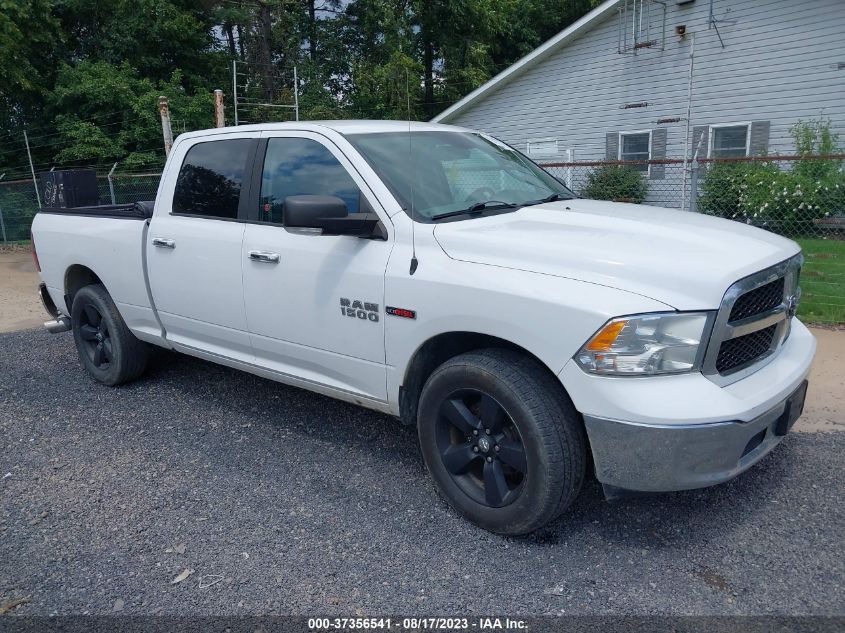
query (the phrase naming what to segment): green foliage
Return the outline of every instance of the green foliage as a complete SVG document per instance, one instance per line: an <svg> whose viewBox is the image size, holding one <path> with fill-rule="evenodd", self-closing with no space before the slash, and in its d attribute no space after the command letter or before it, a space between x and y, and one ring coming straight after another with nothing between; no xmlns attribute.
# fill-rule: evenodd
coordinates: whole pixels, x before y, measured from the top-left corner
<svg viewBox="0 0 845 633"><path fill-rule="evenodd" d="M3 220L6 231L7 240L11 242L29 239L31 222L38 209L32 184L10 185L0 186L0 211L3 215Z"/></svg>
<svg viewBox="0 0 845 633"><path fill-rule="evenodd" d="M582 196L590 199L637 203L642 203L645 199L648 189L648 184L643 173L626 165L607 165L588 173L587 182L581 192Z"/></svg>
<svg viewBox="0 0 845 633"><path fill-rule="evenodd" d="M231 93L231 62L239 61L239 84L248 98L259 103L291 104L297 88L301 118L430 118L596 5L598 0L579 0L563 3L556 0L297 0L204 1L188 0L0 0L0 139L0 168L9 178L26 176L29 171L21 132L28 129L36 172L54 167L90 165L104 169L119 160L121 170L155 167L164 161L157 101L159 94L170 98L174 133L212 126L212 91L219 87ZM240 119L255 122L293 118L293 111L261 106L248 107ZM227 95L227 121L232 122L232 94ZM293 67L298 71L299 85L292 86Z"/></svg>
<svg viewBox="0 0 845 633"><path fill-rule="evenodd" d="M134 168L162 164L160 123L157 108L159 95L169 96L175 134L182 127L189 130L212 126L213 96L209 93L187 94L182 85L181 72L175 71L167 81L154 82L142 76L127 63L113 65L106 62L84 61L76 65L64 65L59 71L56 86L49 98L47 111L54 115L58 137L55 145L58 151L50 158L57 164L104 163L119 161Z"/></svg>
<svg viewBox="0 0 845 633"><path fill-rule="evenodd" d="M773 162L751 162L717 163L709 166L702 184L702 195L699 202L700 209L705 213L742 221L788 235L802 235L812 232L815 219L845 213L845 174L842 170L842 160L814 157L838 153L837 136L830 133L830 121L816 120L796 124L792 129L797 151L805 159L796 162L790 169L781 169Z"/></svg>

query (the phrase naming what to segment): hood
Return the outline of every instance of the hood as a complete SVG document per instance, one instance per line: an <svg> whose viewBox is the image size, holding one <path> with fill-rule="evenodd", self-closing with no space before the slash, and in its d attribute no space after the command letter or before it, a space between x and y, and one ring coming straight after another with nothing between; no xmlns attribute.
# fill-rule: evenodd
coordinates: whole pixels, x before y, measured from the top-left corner
<svg viewBox="0 0 845 633"><path fill-rule="evenodd" d="M799 252L798 244L772 233L737 222L689 212L639 205L577 199L527 207L515 212L438 224L434 227L434 236L447 255L453 259L570 278L629 291L667 304L679 310L714 309L718 307L727 288L739 279L789 258Z"/></svg>

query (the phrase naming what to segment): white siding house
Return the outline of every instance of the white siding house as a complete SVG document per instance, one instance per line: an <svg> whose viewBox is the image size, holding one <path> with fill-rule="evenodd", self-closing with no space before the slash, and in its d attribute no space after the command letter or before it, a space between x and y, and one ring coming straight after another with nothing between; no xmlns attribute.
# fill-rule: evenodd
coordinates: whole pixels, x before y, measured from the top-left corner
<svg viewBox="0 0 845 633"><path fill-rule="evenodd" d="M433 119L485 131L520 149L539 162L636 159L683 158L699 147L699 157L793 154L794 149L790 128L799 120L829 118L835 130L845 142L845 0L608 0L545 44ZM679 177L682 170L653 165L647 170L651 182ZM652 189L664 190L675 185L666 182Z"/></svg>

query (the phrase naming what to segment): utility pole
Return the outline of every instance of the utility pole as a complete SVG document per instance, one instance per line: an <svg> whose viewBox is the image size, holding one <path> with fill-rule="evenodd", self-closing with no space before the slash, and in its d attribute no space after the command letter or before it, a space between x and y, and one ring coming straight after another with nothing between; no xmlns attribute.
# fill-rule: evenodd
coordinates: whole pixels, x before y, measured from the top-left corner
<svg viewBox="0 0 845 633"><path fill-rule="evenodd" d="M220 89L214 89L215 107L215 127L220 128L225 127L224 100L224 92Z"/></svg>
<svg viewBox="0 0 845 633"><path fill-rule="evenodd" d="M232 90L233 98L234 120L234 125L237 126L239 125L238 113L238 104L237 81L237 60L232 60Z"/></svg>
<svg viewBox="0 0 845 633"><path fill-rule="evenodd" d="M32 158L26 130L23 131L28 157L33 181L33 185L35 190L38 206L40 209L41 205L40 194L36 177Z"/></svg>
<svg viewBox="0 0 845 633"><path fill-rule="evenodd" d="M161 119L164 145L166 155L169 156L173 143L173 136L172 132L168 98L165 96L159 96L159 110Z"/></svg>
<svg viewBox="0 0 845 633"><path fill-rule="evenodd" d="M299 110L298 87L298 79L297 68L295 65L293 69L294 85L294 94L295 106L294 104L295 112L295 120L299 122Z"/></svg>
<svg viewBox="0 0 845 633"><path fill-rule="evenodd" d="M687 186L689 174L689 163L691 122L692 110L693 80L695 45L695 34L693 31L691 38L689 57L687 100L685 140L684 145L684 157L682 181L682 210L688 210L687 195Z"/></svg>
<svg viewBox="0 0 845 633"><path fill-rule="evenodd" d="M7 237L5 225L3 216L2 212L2 208L0 208L0 229L2 229L3 244L7 244ZM6 172L0 174L0 181L5 178Z"/></svg>

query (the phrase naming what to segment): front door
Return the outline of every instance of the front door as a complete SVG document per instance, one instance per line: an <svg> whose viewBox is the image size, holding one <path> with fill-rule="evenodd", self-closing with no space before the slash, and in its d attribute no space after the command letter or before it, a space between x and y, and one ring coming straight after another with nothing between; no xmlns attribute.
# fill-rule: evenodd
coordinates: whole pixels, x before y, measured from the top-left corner
<svg viewBox="0 0 845 633"><path fill-rule="evenodd" d="M324 384L341 391L381 401L387 400L384 335L384 275L393 240L362 239L350 236L328 236L314 230L285 228L282 221L285 197L293 195L331 195L344 199L350 214L366 208L376 210L388 227L389 222L364 182L343 154L328 140L318 134L301 132L293 134L267 133L259 198L252 198L258 208L251 211L256 221L246 225L243 246L244 276L244 299L254 352L259 363L302 380ZM263 141L256 164L261 164Z"/></svg>
<svg viewBox="0 0 845 633"><path fill-rule="evenodd" d="M161 196L149 232L146 248L150 285L157 310L168 339L174 344L248 362L254 361L246 320L242 282L242 245L245 225L239 217L242 193L249 181L248 175L258 140L258 133L221 136L194 143L186 141L174 147L173 167L164 177Z"/></svg>

